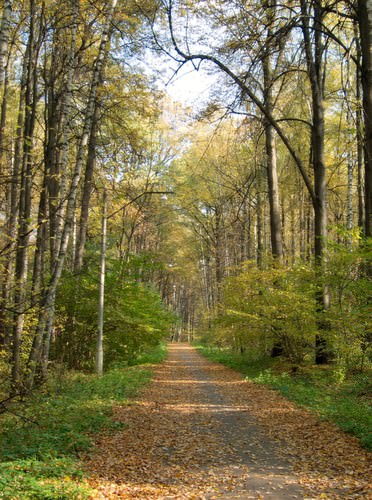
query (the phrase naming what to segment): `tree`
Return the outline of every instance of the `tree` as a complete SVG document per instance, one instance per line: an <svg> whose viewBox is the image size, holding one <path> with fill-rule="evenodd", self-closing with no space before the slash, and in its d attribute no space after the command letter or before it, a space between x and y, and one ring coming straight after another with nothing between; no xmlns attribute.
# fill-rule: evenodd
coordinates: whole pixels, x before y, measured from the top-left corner
<svg viewBox="0 0 372 500"><path fill-rule="evenodd" d="M367 0L358 0L356 5L360 36L360 42L362 59L361 72L361 79L363 91L363 107L365 130L365 233L367 237L372 237L372 55L371 51L372 41L372 4Z"/></svg>

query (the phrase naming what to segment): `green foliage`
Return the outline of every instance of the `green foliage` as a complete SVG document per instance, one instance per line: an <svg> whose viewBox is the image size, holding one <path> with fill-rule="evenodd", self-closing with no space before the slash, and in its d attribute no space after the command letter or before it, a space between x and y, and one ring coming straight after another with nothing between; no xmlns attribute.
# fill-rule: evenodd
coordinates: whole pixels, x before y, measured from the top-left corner
<svg viewBox="0 0 372 500"><path fill-rule="evenodd" d="M256 264L248 262L239 271L236 276L228 277L224 283L223 294L224 300L221 313L216 323L216 336L217 342L237 349L255 351L260 355L270 352L274 345L280 343L285 355L294 361L299 362L312 350L316 328L315 317L315 311L314 288L312 284L313 274L311 270L303 264L291 269L278 266L273 266L263 270L258 268Z"/></svg>
<svg viewBox="0 0 372 500"><path fill-rule="evenodd" d="M334 422L345 431L357 436L365 447L372 450L372 437L370 433L371 421L371 374L340 375L338 367L329 367L310 366L304 367L294 366L277 359L261 358L263 359L252 358L249 354L242 355L229 351L198 346L201 353L214 361L220 362L235 369L247 376L250 380L267 385L278 390L285 396L295 402L318 413L321 417Z"/></svg>
<svg viewBox="0 0 372 500"><path fill-rule="evenodd" d="M59 500L80 499L89 498L89 488L84 484L83 473L77 466L74 460L67 458L59 459L51 458L47 461L41 461L34 459L18 460L11 462L6 462L1 464L0 486L0 499L45 500L50 500L54 499Z"/></svg>
<svg viewBox="0 0 372 500"><path fill-rule="evenodd" d="M166 344L162 343L154 347L148 348L139 355L135 361L135 364L152 364L161 363L165 358L167 354Z"/></svg>
<svg viewBox="0 0 372 500"><path fill-rule="evenodd" d="M218 348L197 344L196 347L206 357L214 361L225 365L248 376L255 377L257 373L265 369L269 369L273 363L273 359L268 357L257 357L255 351L239 353L228 348Z"/></svg>
<svg viewBox="0 0 372 500"><path fill-rule="evenodd" d="M372 264L372 241L366 241L362 246L358 234L349 233L344 231L340 234L349 244L329 243L329 261L327 265L327 271L324 275L324 282L329 288L331 295L331 307L326 315L332 327L331 336L332 345L340 364L349 369L358 369L362 371L365 365L372 362L372 348L371 309L372 284L370 271Z"/></svg>
<svg viewBox="0 0 372 500"><path fill-rule="evenodd" d="M121 284L118 296L112 297L106 308L105 337L104 341L106 361L109 364L119 359L126 360L130 363L147 348L157 345L168 333L175 317L163 304L157 291L142 283L133 282ZM115 284L110 289L114 288Z"/></svg>
<svg viewBox="0 0 372 500"><path fill-rule="evenodd" d="M40 394L36 396L21 409L23 416L29 419L26 423L16 417L8 417L3 423L1 436L2 446L0 452L0 458L8 460L30 457L41 459L46 456L72 456L79 452L88 450L91 446L90 434L98 432L101 428L113 424L110 419L112 402L117 401L122 401L136 393L141 386L149 380L150 371L135 367L131 368L113 370L99 378L89 375L78 374L66 381L58 390L62 393L51 398L48 394Z"/></svg>
<svg viewBox="0 0 372 500"><path fill-rule="evenodd" d="M52 378L47 391L36 394L29 400L11 408L15 413L7 413L1 416L0 451L1 468L0 485L0 499L64 499L89 497L89 492L83 480L84 476L77 461L77 454L91 450L93 434L101 431L112 432L124 424L111 420L113 402L123 403L128 397L134 397L139 389L149 381L152 372L148 369L137 366L129 368L112 370L101 377L81 374L71 374L61 383L59 378ZM158 359L164 348L158 347L153 357Z"/></svg>
<svg viewBox="0 0 372 500"><path fill-rule="evenodd" d="M225 278L222 291L223 300L217 317L209 328L202 331L201 337L205 343L222 347L227 347L240 352L248 351L259 357L274 351L297 363L313 360L315 340L320 319L327 327L322 332L322 336L340 369L361 371L372 363L372 333L370 319L372 289L371 282L371 243L367 241L362 244L358 235L343 231L339 237L348 244L329 242L327 260L320 273L314 266L300 262L289 267L273 262L267 262L265 268L261 269L253 262L248 262L235 270L235 274ZM331 296L331 306L325 311L319 313L316 299L326 288Z"/></svg>
<svg viewBox="0 0 372 500"><path fill-rule="evenodd" d="M138 265L149 271L153 265L148 255L142 259L135 257L132 268L129 263L125 270L116 262L109 262L106 279L104 326L104 360L106 367L113 364L134 363L138 355L148 348L156 346L168 333L175 316L163 304L159 294L154 288L138 280ZM97 279L92 270L88 270L77 277L66 272L60 288L57 303L57 320L59 333L54 344L53 357L65 361L69 367L77 369L92 369L95 357L97 329L98 286Z"/></svg>

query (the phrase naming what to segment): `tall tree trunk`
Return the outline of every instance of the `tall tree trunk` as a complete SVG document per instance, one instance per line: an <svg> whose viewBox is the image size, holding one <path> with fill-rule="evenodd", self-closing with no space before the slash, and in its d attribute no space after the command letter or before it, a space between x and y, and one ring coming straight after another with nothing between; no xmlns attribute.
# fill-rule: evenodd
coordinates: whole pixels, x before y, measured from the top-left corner
<svg viewBox="0 0 372 500"><path fill-rule="evenodd" d="M361 73L361 78L363 93L363 107L365 131L365 202L365 235L372 238L372 2L369 0L358 0L357 6L358 10L358 18L360 34L360 43L362 60Z"/></svg>
<svg viewBox="0 0 372 500"><path fill-rule="evenodd" d="M5 258L5 262L3 265L3 269L0 275L1 283L0 316L0 346L7 344L7 336L6 316L7 316L5 308L9 298L9 292L10 288L12 259L9 253ZM5 226L6 243L10 249L15 236L16 206L13 215L12 208L12 181L15 181L12 177L12 167L9 171L10 182L7 182L5 200L5 211L7 222ZM8 84L8 78L6 75L4 85L4 93L1 107L0 126L0 166L5 164L6 158L6 154L4 146L5 136L5 129L7 108ZM15 217L13 225L9 224L13 217ZM3 200L0 199L0 207ZM0 176L1 174L1 166L0 167Z"/></svg>
<svg viewBox="0 0 372 500"><path fill-rule="evenodd" d="M353 227L353 219L354 213L353 209L354 189L353 183L354 177L354 166L351 152L349 153L347 163L347 204L346 225L347 231L351 231ZM351 147L351 143L350 145L349 147Z"/></svg>
<svg viewBox="0 0 372 500"><path fill-rule="evenodd" d="M268 195L269 193L270 221L270 231L272 256L281 259L283 255L282 233L280 215L279 190L277 169L276 152L274 133L274 129L270 124L266 124L265 128L266 132L266 143L267 165Z"/></svg>
<svg viewBox="0 0 372 500"><path fill-rule="evenodd" d="M314 205L315 245L314 249L316 266L320 277L324 274L324 252L326 247L328 218L327 207L327 192L325 158L324 137L325 130L324 115L324 66L323 62L324 52L322 37L322 30L324 13L321 4L322 0L301 0L302 26L307 66L312 96L312 125L311 136L312 158L314 177L314 192L315 196ZM329 295L325 286L317 295L318 323L319 332L316 338L316 347L315 358L318 365L328 362L328 353L325 338L322 332L327 326L324 320L324 314L329 305ZM310 28L310 19L314 20Z"/></svg>
<svg viewBox="0 0 372 500"><path fill-rule="evenodd" d="M12 11L12 0L4 0L2 16L0 26L0 87L2 89L5 77L5 72L7 57L10 29L10 19Z"/></svg>
<svg viewBox="0 0 372 500"><path fill-rule="evenodd" d="M222 233L223 229L222 210L220 206L216 206L215 211L215 226L214 230L215 252L215 293L217 310L217 314L220 309L221 305L221 290L222 282L224 274L223 255L223 242Z"/></svg>
<svg viewBox="0 0 372 500"><path fill-rule="evenodd" d="M3 84L3 93L1 105L0 122L0 176L4 175L3 168L5 164L6 157L5 144L5 131L7 112L8 101L9 87L9 81L7 69L5 69L5 78ZM0 199L1 204L3 200ZM6 176L8 173L6 171Z"/></svg>
<svg viewBox="0 0 372 500"><path fill-rule="evenodd" d="M274 126L265 118L266 154L267 176L270 213L270 230L272 255L276 258L282 259L283 251L282 234L280 216L279 187L278 182L277 161ZM263 68L264 84L264 105L268 113L272 115L274 110L273 91L273 77L271 65L272 35L271 24L275 15L275 1L271 1L268 13L268 27L265 48L265 53L262 64Z"/></svg>
<svg viewBox="0 0 372 500"><path fill-rule="evenodd" d="M90 201L92 193L92 182L96 159L97 128L99 111L97 104L96 103L88 145L88 153L85 171L81 207L78 235L76 243L74 262L74 272L77 273L82 269L83 263L83 258L87 234L89 211Z"/></svg>
<svg viewBox="0 0 372 500"><path fill-rule="evenodd" d="M49 184L49 193L50 205L49 209L50 223L51 269L53 272L60 249L66 204L67 185L66 185L68 157L69 150L70 124L72 109L72 90L75 71L76 41L78 27L79 5L79 0L71 0L71 12L72 16L70 40L69 48L66 60L67 62L67 73L64 84L65 90L61 106L60 121L62 130L59 153L56 158L55 173L58 183Z"/></svg>
<svg viewBox="0 0 372 500"><path fill-rule="evenodd" d="M256 207L256 211L257 215L256 222L256 236L257 242L256 240L257 256L257 264L259 268L263 268L263 256L264 252L263 241L263 234L264 232L263 227L264 223L263 216L262 188L262 173L260 170L257 174L257 184Z"/></svg>
<svg viewBox="0 0 372 500"><path fill-rule="evenodd" d="M36 119L37 89L38 78L37 71L37 64L41 38L41 25L39 29L39 36L36 40L36 9L34 0L30 0L30 30L28 43L26 51L27 78L25 94L25 113L23 137L23 152L21 176L21 184L19 194L19 205L18 228L15 270L14 320L12 347L12 382L13 390L18 390L21 385L21 343L26 305L26 285L28 265L28 250L30 231L29 232L31 209L31 196L33 163L32 158L33 138Z"/></svg>
<svg viewBox="0 0 372 500"><path fill-rule="evenodd" d="M68 158L72 91L72 87L75 70L75 56L79 9L78 0L71 0L71 23L69 27L70 42L66 57L67 70L66 75L62 77L64 82L62 94L57 97L56 92L60 48L60 38L57 33L53 43L52 65L50 69L50 85L47 96L47 142L45 150L46 180L46 191L48 195L49 220L50 267L51 273L55 267L61 242L66 192L66 174ZM50 306L44 311L40 309L38 330L34 338L30 359L36 351L41 361L41 374L46 377L48 367L51 335L54 327L55 305L56 292L53 292L49 301Z"/></svg>
<svg viewBox="0 0 372 500"><path fill-rule="evenodd" d="M10 339L9 328L6 323L6 316L4 307L10 299L10 293L11 283L14 272L14 262L12 256L12 250L16 245L17 227L17 223L19 211L19 192L20 172L22 160L22 144L24 121L27 75L27 62L25 57L23 62L21 80L15 142L14 147L13 160L11 168L11 184L9 192L9 213L6 230L7 230L7 242L8 250L7 259L4 268L4 278L2 292L2 303L0 323L0 335L7 344Z"/></svg>
<svg viewBox="0 0 372 500"><path fill-rule="evenodd" d="M75 166L68 194L65 218L60 243L59 253L50 279L40 303L40 314L37 327L34 346L29 357L29 371L28 386L32 386L34 381L35 374L41 355L42 341L44 337L49 311L54 310L54 301L57 288L62 272L67 251L75 214L75 209L78 187L80 182L83 165L95 111L97 91L106 55L109 45L113 16L117 2L117 0L111 0L110 6L107 12L99 49L93 72L88 101L85 113L83 130L77 150ZM44 350L48 350L48 346L45 346Z"/></svg>
<svg viewBox="0 0 372 500"><path fill-rule="evenodd" d="M364 190L363 189L364 185L363 165L364 144L363 131L362 99L361 78L361 72L360 68L361 62L361 54L360 41L358 37L357 27L355 26L357 54L356 77L356 121L357 155L357 181L358 203L358 226L363 232L365 228Z"/></svg>

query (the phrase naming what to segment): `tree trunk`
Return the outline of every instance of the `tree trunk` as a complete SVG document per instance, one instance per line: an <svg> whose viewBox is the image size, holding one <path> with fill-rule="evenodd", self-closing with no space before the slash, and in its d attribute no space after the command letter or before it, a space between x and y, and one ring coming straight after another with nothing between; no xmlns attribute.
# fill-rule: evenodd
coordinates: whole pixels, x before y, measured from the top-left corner
<svg viewBox="0 0 372 500"><path fill-rule="evenodd" d="M215 293L217 310L217 314L220 309L221 305L221 290L222 282L224 274L223 259L223 250L222 229L223 231L222 222L222 212L221 208L217 206L215 210L215 227L214 231L215 249L215 276L216 284Z"/></svg>
<svg viewBox="0 0 372 500"><path fill-rule="evenodd" d="M314 247L315 263L320 280L324 272L324 253L327 242L327 227L328 223L327 202L327 192L325 158L324 139L325 128L324 119L324 66L323 62L324 50L322 38L323 13L321 0L309 1L301 0L302 26L307 66L312 95L312 124L311 137L312 159L314 175L314 214L315 238ZM328 328L323 315L329 306L329 295L325 286L317 293L318 327L318 333L316 337L315 361L319 364L327 363L329 357L326 344L325 338L322 332ZM310 19L314 20L310 29Z"/></svg>
<svg viewBox="0 0 372 500"><path fill-rule="evenodd" d="M363 232L365 228L364 194L363 189L364 184L363 165L364 144L363 131L363 125L362 104L361 73L360 69L361 61L361 53L360 42L357 31L357 27L355 26L357 54L356 79L356 118L357 152L357 182L358 204L358 226Z"/></svg>
<svg viewBox="0 0 372 500"><path fill-rule="evenodd" d="M270 213L270 229L272 256L281 260L283 254L282 234L280 216L279 187L278 183L277 162L274 126L265 118L266 154L267 176ZM265 53L262 64L263 68L264 84L264 103L267 113L273 115L274 105L272 88L273 82L273 78L271 66L270 55L272 40L272 31L270 27L275 13L275 2L271 2L270 8L268 12L268 26Z"/></svg>
<svg viewBox="0 0 372 500"><path fill-rule="evenodd" d="M54 301L57 288L62 272L67 251L75 214L75 207L78 188L80 182L82 169L95 110L97 91L105 59L109 44L112 25L112 20L117 0L112 0L106 18L102 33L100 45L93 72L88 101L85 113L83 130L77 150L75 166L68 194L66 211L63 229L60 241L60 246L59 251L51 277L42 298L41 297L40 306L41 313L39 319L35 337L35 344L29 356L29 374L28 385L30 388L33 384L36 370L40 360L42 341L45 335L45 329L48 322L47 317L48 311L54 310ZM45 351L48 351L48 346L45 346Z"/></svg>
<svg viewBox="0 0 372 500"><path fill-rule="evenodd" d="M90 200L92 193L92 182L96 159L96 147L98 115L98 107L96 104L92 124L88 146L88 155L86 165L84 180L79 226L78 235L76 243L74 263L74 272L77 273L82 269L83 263L83 258L87 234Z"/></svg>
<svg viewBox="0 0 372 500"><path fill-rule="evenodd" d="M363 107L365 131L365 202L365 235L372 238L372 4L370 0L358 0L358 18L360 34L360 43L362 60L361 73L361 78L363 93Z"/></svg>
<svg viewBox="0 0 372 500"><path fill-rule="evenodd" d="M19 196L19 205L18 228L15 273L14 318L12 349L12 382L13 390L19 390L21 382L21 343L26 305L26 284L28 265L28 257L29 233L31 207L32 169L33 171L32 153L34 129L36 120L37 86L38 79L37 70L37 61L40 48L41 27L39 31L39 39L36 41L36 8L33 0L30 0L30 31L26 54L27 74L25 96L25 114L23 136L23 154Z"/></svg>
<svg viewBox="0 0 372 500"><path fill-rule="evenodd" d="M5 72L8 48L10 27L10 19L12 11L12 0L4 0L2 16L0 27L0 90L3 86L5 76Z"/></svg>
<svg viewBox="0 0 372 500"><path fill-rule="evenodd" d="M279 192L275 144L274 129L270 124L266 124L265 130L266 132L266 143L267 165L267 174L270 212L270 224L271 246L273 257L281 259L283 255L282 233L281 226L280 213Z"/></svg>
<svg viewBox="0 0 372 500"><path fill-rule="evenodd" d="M50 200L53 200L53 196L58 196L58 203L55 203L55 209L50 205L50 225L51 265L51 272L54 269L60 249L66 204L66 196L67 188L66 183L69 145L70 122L72 111L72 88L75 71L76 41L78 27L79 5L79 0L72 0L72 10L71 39L67 56L67 72L63 102L61 106L61 126L62 134L59 154L57 158L56 173L59 179L58 192L48 183L50 187L49 196Z"/></svg>
<svg viewBox="0 0 372 500"><path fill-rule="evenodd" d="M257 264L259 268L263 268L263 255L264 251L263 244L263 223L264 225L263 214L262 191L262 172L259 171L257 174L257 193L256 210L257 214L256 225L257 228L256 233L257 243L256 241L257 255Z"/></svg>

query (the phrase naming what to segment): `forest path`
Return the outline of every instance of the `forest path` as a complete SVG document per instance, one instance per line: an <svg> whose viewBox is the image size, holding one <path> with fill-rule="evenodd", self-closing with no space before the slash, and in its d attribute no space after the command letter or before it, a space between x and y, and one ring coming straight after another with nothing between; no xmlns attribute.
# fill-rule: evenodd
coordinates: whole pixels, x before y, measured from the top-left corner
<svg viewBox="0 0 372 500"><path fill-rule="evenodd" d="M185 344L172 344L166 361L155 368L154 380L142 393L138 402L115 408L115 418L127 424L126 429L113 435L101 437L94 455L86 464L91 475L90 484L97 492L94 498L187 499L238 498L245 499L338 498L367 498L368 468L369 455L359 447L357 441L338 430L335 426L322 422L305 410L298 408L274 391L243 380L239 374L227 368L204 359L195 349Z"/></svg>

